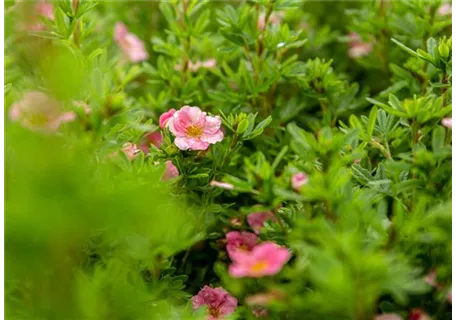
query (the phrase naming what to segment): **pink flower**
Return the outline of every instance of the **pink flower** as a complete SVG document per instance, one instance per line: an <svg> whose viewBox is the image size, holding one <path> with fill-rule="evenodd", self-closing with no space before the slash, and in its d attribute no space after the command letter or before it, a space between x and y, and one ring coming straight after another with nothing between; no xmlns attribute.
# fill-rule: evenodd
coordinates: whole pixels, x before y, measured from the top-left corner
<svg viewBox="0 0 456 320"><path fill-rule="evenodd" d="M452 304L452 290L451 287L447 295L447 299L450 304Z"/></svg>
<svg viewBox="0 0 456 320"><path fill-rule="evenodd" d="M159 125L161 129L165 129L165 126L166 128L169 121L173 116L176 111L174 108L173 108L168 111L162 114L159 119Z"/></svg>
<svg viewBox="0 0 456 320"><path fill-rule="evenodd" d="M136 144L128 142L122 146L122 150L130 161L136 158L140 151L141 150L137 148Z"/></svg>
<svg viewBox="0 0 456 320"><path fill-rule="evenodd" d="M441 122L443 126L447 127L448 128L452 129L452 118L443 118Z"/></svg>
<svg viewBox="0 0 456 320"><path fill-rule="evenodd" d="M435 288L439 288L440 287L436 280L437 278L437 276L435 270L432 270L429 274L428 273L424 279L425 283L426 283Z"/></svg>
<svg viewBox="0 0 456 320"><path fill-rule="evenodd" d="M226 234L227 246L227 251L230 258L234 260L238 252L246 252L250 251L254 248L257 243L258 237L253 233L247 232L231 231Z"/></svg>
<svg viewBox="0 0 456 320"><path fill-rule="evenodd" d="M247 217L247 221L249 225L254 231L254 232L258 234L262 228L263 228L266 221L269 220L277 221L275 217L272 213L273 212L257 212L253 213L250 213Z"/></svg>
<svg viewBox="0 0 456 320"><path fill-rule="evenodd" d="M283 11L279 11L281 12L272 12L270 16L269 17L268 23L272 25L279 25L281 22L285 14ZM259 16L257 22L257 29L261 31L265 29L266 23L266 15L263 11Z"/></svg>
<svg viewBox="0 0 456 320"><path fill-rule="evenodd" d="M229 268L229 274L233 277L239 278L240 277L252 277L256 278L266 276L271 276L276 274L281 270L283 266L290 258L290 252L285 248L279 246L272 242L265 242L256 246L249 252L237 252L235 259Z"/></svg>
<svg viewBox="0 0 456 320"><path fill-rule="evenodd" d="M184 150L205 150L212 144L219 142L223 140L223 133L220 129L221 125L221 120L219 117L207 116L206 112L202 112L199 107L184 106L179 110L174 113L172 118L168 122L168 129L176 136L174 142L179 149Z"/></svg>
<svg viewBox="0 0 456 320"><path fill-rule="evenodd" d="M444 3L446 4L442 4L438 9L437 14L438 16L442 16L451 15L452 13L452 8L450 3Z"/></svg>
<svg viewBox="0 0 456 320"><path fill-rule="evenodd" d="M179 176L179 172L177 168L172 162L173 161L166 161L165 164L166 165L164 174L162 178L162 180L166 180L173 179Z"/></svg>
<svg viewBox="0 0 456 320"><path fill-rule="evenodd" d="M297 191L299 191L302 186L308 183L308 177L305 173L301 172L294 174L291 180L292 187Z"/></svg>
<svg viewBox="0 0 456 320"><path fill-rule="evenodd" d="M237 299L229 294L228 292L221 287L213 288L208 286L204 286L198 293L198 294L192 297L192 304L194 311L202 306L207 306L208 316L207 320L212 320L223 319L227 315L233 313L237 306Z"/></svg>
<svg viewBox="0 0 456 320"><path fill-rule="evenodd" d="M217 187L229 190L233 190L234 188L234 186L233 185L229 183L221 182L213 180L210 183L211 186L216 187Z"/></svg>
<svg viewBox="0 0 456 320"><path fill-rule="evenodd" d="M349 39L349 56L353 58L357 58L365 56L369 54L372 50L373 46L372 44L367 42L363 42L359 35L353 32L348 35Z"/></svg>
<svg viewBox="0 0 456 320"><path fill-rule="evenodd" d="M131 62L138 62L146 60L150 57L149 56L145 48L143 43L135 34L129 33L127 28L122 22L117 22L115 26L114 38L118 45Z"/></svg>
<svg viewBox="0 0 456 320"><path fill-rule="evenodd" d="M76 119L76 114L72 112L61 112L61 108L58 101L41 92L35 91L27 92L20 101L12 105L10 111L10 120L20 122L22 126L34 131L41 131L50 132L57 131L62 123L70 122Z"/></svg>
<svg viewBox="0 0 456 320"><path fill-rule="evenodd" d="M376 315L374 319L375 320L402 320L402 317L396 314L392 313L384 313L386 314Z"/></svg>
<svg viewBox="0 0 456 320"><path fill-rule="evenodd" d="M142 139L138 147L146 154L150 152L150 144L152 144L158 148L162 145L163 141L163 137L159 131L156 131L145 135Z"/></svg>
<svg viewBox="0 0 456 320"><path fill-rule="evenodd" d="M54 20L53 6L52 4L45 1L41 1L37 3L35 9L36 13L51 20Z"/></svg>

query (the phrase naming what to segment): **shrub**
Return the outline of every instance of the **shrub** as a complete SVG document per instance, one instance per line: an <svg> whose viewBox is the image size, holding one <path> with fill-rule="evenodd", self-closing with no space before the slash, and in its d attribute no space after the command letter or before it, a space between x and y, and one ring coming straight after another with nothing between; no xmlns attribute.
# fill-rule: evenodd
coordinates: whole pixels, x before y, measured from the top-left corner
<svg viewBox="0 0 456 320"><path fill-rule="evenodd" d="M5 2L5 44L6 184L5 205L5 291L6 317L13 319L256 319L451 319L451 88L452 74L451 7L442 1L297 1L285 0L219 1L96 2L85 0L64 0L52 2Z"/></svg>

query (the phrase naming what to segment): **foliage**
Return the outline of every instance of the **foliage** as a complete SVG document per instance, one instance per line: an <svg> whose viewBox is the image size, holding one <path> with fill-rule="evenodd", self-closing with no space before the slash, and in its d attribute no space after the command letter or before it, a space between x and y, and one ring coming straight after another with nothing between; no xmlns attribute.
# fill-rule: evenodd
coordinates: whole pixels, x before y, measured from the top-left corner
<svg viewBox="0 0 456 320"><path fill-rule="evenodd" d="M452 66L451 15L444 13L442 1L292 1L288 0L210 1L187 0L106 2L64 0L52 2L52 10L45 15L36 9L45 2L5 2L5 108L6 120L5 269L6 316L11 319L206 319L206 310L192 310L190 298L206 285L221 286L239 301L230 319L251 319L260 316L270 319L373 319L379 313L396 313L405 319L417 307L434 319L450 319L451 308L446 296L451 290L451 154ZM291 258L275 276L236 278L230 272L231 258L227 256L225 234L230 231L255 231L246 217L256 212L271 212L258 235L258 242L273 242L290 250ZM176 134L169 125L161 125L160 115L173 108L179 110L185 105L196 106L221 122L224 139L203 150L182 150L175 144ZM41 91L59 103L61 113L74 115L74 119L57 122L58 130L30 130L29 121L57 121L62 115L36 115L38 102L24 99L29 91ZM166 179L170 165L178 170L178 177ZM120 34L118 22L124 23L129 33L125 38ZM153 132L159 133L164 142L147 140ZM424 278L433 271L437 278L432 286ZM251 301L261 293L265 299L260 303ZM140 53L145 57L134 61L133 54ZM305 182L296 185L299 173ZM24 110L33 114L24 120Z"/></svg>

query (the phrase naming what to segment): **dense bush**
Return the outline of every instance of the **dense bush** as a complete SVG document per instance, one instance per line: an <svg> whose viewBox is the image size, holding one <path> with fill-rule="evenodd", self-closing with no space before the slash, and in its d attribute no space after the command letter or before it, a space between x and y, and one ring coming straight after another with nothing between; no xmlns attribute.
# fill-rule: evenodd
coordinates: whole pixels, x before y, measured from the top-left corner
<svg viewBox="0 0 456 320"><path fill-rule="evenodd" d="M6 318L11 319L338 319L451 319L451 84L452 78L451 5L438 1L298 1L284 0L228 1L96 2L79 0L49 2L5 2L5 113L6 117L5 272Z"/></svg>

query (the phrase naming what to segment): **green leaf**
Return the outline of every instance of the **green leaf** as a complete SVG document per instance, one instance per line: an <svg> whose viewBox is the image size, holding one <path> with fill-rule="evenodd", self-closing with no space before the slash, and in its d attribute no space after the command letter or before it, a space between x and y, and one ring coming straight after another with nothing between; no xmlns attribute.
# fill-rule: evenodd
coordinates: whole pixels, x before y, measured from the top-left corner
<svg viewBox="0 0 456 320"><path fill-rule="evenodd" d="M438 152L444 147L445 143L445 134L446 136L445 128L441 126L437 126L433 129L432 134L432 148L434 153Z"/></svg>
<svg viewBox="0 0 456 320"><path fill-rule="evenodd" d="M378 110L376 106L374 106L371 110L369 114L367 129L367 135L369 140L372 138L376 122L377 118Z"/></svg>

